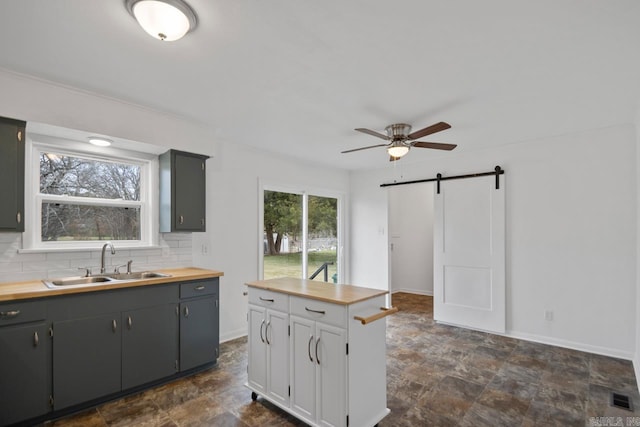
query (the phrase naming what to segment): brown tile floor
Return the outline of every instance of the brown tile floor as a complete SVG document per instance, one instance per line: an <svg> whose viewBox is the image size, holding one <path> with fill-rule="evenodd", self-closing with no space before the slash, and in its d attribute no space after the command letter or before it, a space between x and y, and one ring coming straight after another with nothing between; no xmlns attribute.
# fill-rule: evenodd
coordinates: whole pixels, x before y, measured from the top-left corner
<svg viewBox="0 0 640 427"><path fill-rule="evenodd" d="M640 407L640 400L632 365L627 361L436 324L432 315L432 298L399 293L393 295L393 304L401 310L388 318L387 346L388 350L388 405L392 412L379 426L564 426L615 425L619 416L623 425L640 425L640 411L630 412L609 407L609 391L614 390L631 395L635 409ZM246 337L222 344L219 364L208 371L47 424L54 427L157 426L286 426L305 425L261 399L252 403L249 391L243 385L246 380Z"/></svg>

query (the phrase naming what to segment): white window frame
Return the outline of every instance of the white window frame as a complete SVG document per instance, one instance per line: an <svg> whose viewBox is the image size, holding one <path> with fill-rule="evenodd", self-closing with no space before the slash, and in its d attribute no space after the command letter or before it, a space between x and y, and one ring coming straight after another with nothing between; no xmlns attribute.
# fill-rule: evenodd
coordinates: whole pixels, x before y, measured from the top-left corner
<svg viewBox="0 0 640 427"><path fill-rule="evenodd" d="M145 248L157 246L159 234L158 229L158 159L156 155L125 150L109 147L94 147L82 142L36 134L27 136L26 154L25 195L25 231L23 237L23 247L25 251L77 250L100 249L105 241L41 241L42 202L62 202L72 204L118 207L140 207L140 240L123 240L113 241L121 248ZM44 194L40 194L40 153L50 152L99 161L123 163L140 166L140 201L117 200Z"/></svg>
<svg viewBox="0 0 640 427"><path fill-rule="evenodd" d="M331 198L337 199L337 237L338 241L337 254L337 279L338 283L345 283L348 278L346 263L345 242L347 233L345 229L346 207L346 197L345 193L330 190L311 188L302 189L276 183L269 182L259 179L258 184L258 268L257 276L261 281L264 277L264 191L272 191L302 195L302 246L307 254L308 224L308 197L313 196ZM308 256L302 256L302 272L303 278L308 278L309 274L308 269Z"/></svg>

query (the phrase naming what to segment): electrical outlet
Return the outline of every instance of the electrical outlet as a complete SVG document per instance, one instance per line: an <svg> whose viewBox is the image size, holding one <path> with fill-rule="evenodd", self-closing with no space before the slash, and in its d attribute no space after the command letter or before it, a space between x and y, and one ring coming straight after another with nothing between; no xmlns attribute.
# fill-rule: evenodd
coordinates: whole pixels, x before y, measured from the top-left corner
<svg viewBox="0 0 640 427"><path fill-rule="evenodd" d="M553 321L554 319L554 314L553 310L545 310L544 313L544 317L546 321Z"/></svg>
<svg viewBox="0 0 640 427"><path fill-rule="evenodd" d="M206 244L203 244L201 250L202 254L207 254L208 250L208 248Z"/></svg>

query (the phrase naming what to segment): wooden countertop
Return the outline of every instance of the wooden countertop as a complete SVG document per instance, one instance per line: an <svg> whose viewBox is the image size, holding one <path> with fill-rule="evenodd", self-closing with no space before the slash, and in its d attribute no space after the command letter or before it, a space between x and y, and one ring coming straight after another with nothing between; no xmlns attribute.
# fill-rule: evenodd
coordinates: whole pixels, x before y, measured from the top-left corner
<svg viewBox="0 0 640 427"><path fill-rule="evenodd" d="M187 268L153 270L163 273L171 275L171 277L161 277L139 280L128 282L105 282L81 285L66 286L53 289L48 288L41 280L37 280L21 282L16 282L0 283L0 302L24 299L45 297L59 295L90 292L152 285L199 279L206 279L223 276L225 273L218 271L191 267Z"/></svg>
<svg viewBox="0 0 640 427"><path fill-rule="evenodd" d="M382 295L388 294L388 291L362 287L351 285L338 285L331 283L286 277L280 278L249 282L245 284L248 286L293 295L343 305L347 305L372 298Z"/></svg>

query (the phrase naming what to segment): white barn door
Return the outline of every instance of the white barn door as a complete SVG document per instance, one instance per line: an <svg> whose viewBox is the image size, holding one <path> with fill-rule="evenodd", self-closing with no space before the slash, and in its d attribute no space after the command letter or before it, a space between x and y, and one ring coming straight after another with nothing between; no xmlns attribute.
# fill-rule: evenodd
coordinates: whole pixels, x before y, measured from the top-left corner
<svg viewBox="0 0 640 427"><path fill-rule="evenodd" d="M505 306L505 204L504 175L500 175L499 189L496 189L496 175L475 178L441 181L439 194L435 192L434 251L434 319L445 323L504 334L506 321Z"/></svg>

